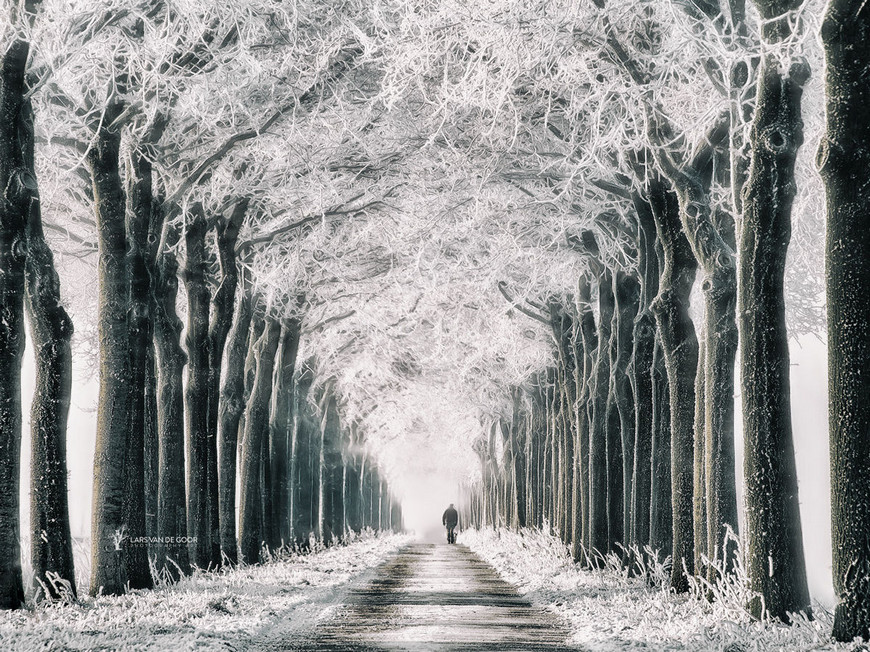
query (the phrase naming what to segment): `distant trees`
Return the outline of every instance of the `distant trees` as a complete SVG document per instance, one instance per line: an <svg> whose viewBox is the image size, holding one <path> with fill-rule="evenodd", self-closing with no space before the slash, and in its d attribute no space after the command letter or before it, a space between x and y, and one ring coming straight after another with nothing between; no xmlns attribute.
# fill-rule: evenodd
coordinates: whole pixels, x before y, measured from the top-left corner
<svg viewBox="0 0 870 652"><path fill-rule="evenodd" d="M528 396L572 394L571 382L593 390L578 389L570 423L561 422L559 400L539 402L541 434L527 433L528 442L549 441L536 463L542 466L528 495L541 495L541 505L558 504L562 479L549 449L564 438L559 429L576 433L578 523L567 536L559 527L554 531L571 545L575 560L593 563L619 545L648 546L674 556L671 587L685 592L692 574L715 582L719 571L732 569L736 547L725 535L737 525L733 430L734 362L740 330L746 452L748 570L759 599L751 607L780 619L808 608L789 410L787 341L783 298L784 257L789 243L795 157L801 143L800 94L809 70L797 57L786 76L763 57L759 67L751 59L761 41L770 46L795 41L793 13L802 3L757 3L765 22L759 29L747 24L742 2L686 3L687 25L701 57L672 64L723 101L707 105L708 123L679 124L668 115L674 98L664 91L669 73L659 63L678 54L663 35L677 14L659 14L651 4L639 3L631 20L610 12L606 1L595 2L596 44L605 61L591 73L595 83L621 76L624 105L599 95L612 103L612 116L595 124L613 138L594 143L610 156L612 168L589 166L595 193L578 193L576 201L590 202L588 223L597 237L575 235L583 226L565 229L569 244L586 259L577 265L581 293L563 292L558 300L567 320L582 320L587 302L598 303L593 328L573 330L568 348L557 333L553 342L553 371L540 391L541 373L528 376L523 390ZM550 86L545 124L557 138L578 147L569 104ZM567 348L576 350L576 360L590 359L594 374L578 373L570 383L561 372ZM705 318L692 319L689 300L700 269ZM471 496L468 508L487 522L486 497ZM533 290L521 312L536 320L529 308L546 288ZM638 303L633 303L620 279L629 278ZM584 285L589 269L596 282L590 298ZM636 121L634 130L618 131L619 119ZM483 478L478 490L486 494L498 483ZM629 392L619 390L627 371L632 381ZM620 362L627 347L631 349L631 365ZM718 60L712 52L727 52L732 59ZM583 432L589 419L588 449ZM633 323L630 336L621 324ZM486 473L510 473L507 467Z"/></svg>

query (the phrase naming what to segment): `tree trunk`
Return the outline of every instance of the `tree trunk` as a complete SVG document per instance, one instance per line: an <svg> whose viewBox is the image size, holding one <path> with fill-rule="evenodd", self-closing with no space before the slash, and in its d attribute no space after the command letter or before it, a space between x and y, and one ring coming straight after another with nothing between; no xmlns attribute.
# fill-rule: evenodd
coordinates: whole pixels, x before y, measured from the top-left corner
<svg viewBox="0 0 870 652"><path fill-rule="evenodd" d="M92 176L99 248L99 276L98 328L100 345L99 365L100 385L97 412L97 432L95 448L93 497L91 594L117 595L124 593L127 582L125 541L129 535L125 514L129 415L131 386L128 329L128 282L126 262L125 200L119 166L121 134L111 125L124 109L122 103L114 102L106 108L94 142L86 157Z"/></svg>
<svg viewBox="0 0 870 652"><path fill-rule="evenodd" d="M372 528L376 531L380 529L381 518L380 505L380 488L381 486L379 473L376 468L373 468L372 491ZM479 522L483 522L483 511L481 503L478 513L478 518Z"/></svg>
<svg viewBox="0 0 870 652"><path fill-rule="evenodd" d="M275 370L274 393L269 428L270 458L272 487L272 511L269 518L274 524L273 539L267 543L274 549L291 542L290 505L290 460L293 414L293 380L300 335L300 324L298 320L287 320L282 327L278 358L279 363Z"/></svg>
<svg viewBox="0 0 870 652"><path fill-rule="evenodd" d="M517 529L525 528L527 524L526 509L527 498L526 473L527 456L523 433L524 414L522 410L522 394L519 388L513 386L512 391L513 413L510 428L510 445L512 452L511 460L513 464L512 473L514 484L514 501L515 519L511 526Z"/></svg>
<svg viewBox="0 0 870 652"><path fill-rule="evenodd" d="M159 458L159 435L157 409L157 381L155 352L153 338L153 321L152 323L152 338L146 349L145 370L145 390L144 457L144 469L146 533L150 541L158 536L158 528ZM149 550L149 554L153 557L156 552L156 546L152 546Z"/></svg>
<svg viewBox="0 0 870 652"><path fill-rule="evenodd" d="M178 266L173 250L180 237L175 226L165 225L160 256L157 261L152 287L152 309L154 329L154 343L157 373L157 416L159 471L158 490L157 525L158 540L156 566L157 571L175 579L190 572L188 541L185 477L183 388L183 368L187 359L180 343L182 324L176 312L176 301L178 286L177 272Z"/></svg>
<svg viewBox="0 0 870 652"><path fill-rule="evenodd" d="M346 451L344 485L344 501L348 532L362 532L362 457L358 452L362 438L355 426L352 433L350 450Z"/></svg>
<svg viewBox="0 0 870 652"><path fill-rule="evenodd" d="M656 406L653 400L652 367L656 337L656 327L650 304L658 290L658 267L655 249L655 222L649 205L643 198L635 197L635 203L638 225L638 264L640 283L640 295L638 315L634 323L632 356L630 366L630 379L635 400L635 434L631 492L630 497L630 521L627 542L641 554L650 541L649 534L651 499L653 423Z"/></svg>
<svg viewBox="0 0 870 652"><path fill-rule="evenodd" d="M401 504L393 498L391 510L391 530L395 533L399 533L403 531Z"/></svg>
<svg viewBox="0 0 870 652"><path fill-rule="evenodd" d="M744 214L740 237L740 330L745 452L744 473L746 480L747 545L746 558L751 588L762 596L763 607L771 616L788 621L788 613L808 610L809 602L801 528L790 410L789 361L783 287L787 248L791 233L790 214L795 191L794 168L797 151L803 139L800 111L801 88L810 73L806 64L795 64L785 78L779 73L780 60L771 54L762 63L758 81L755 116L751 136L751 165L744 191ZM757 3L764 17L774 20L765 28L765 38L780 40L786 20L777 20L779 3ZM762 601L757 599L750 604L751 612L758 617L762 611Z"/></svg>
<svg viewBox="0 0 870 652"><path fill-rule="evenodd" d="M866 63L870 54L870 17L866 4L852 0L830 0L821 32L826 54L827 129L819 153L819 167L826 186L827 204L827 249L828 344L833 555L834 585L840 601L836 609L833 635L839 641L850 641L856 636L870 639L870 540L867 536L867 525L870 521L870 478L866 475L870 464L870 390L867 383L870 355L868 328L870 321L870 202L868 175L870 168L870 90L866 82Z"/></svg>
<svg viewBox="0 0 870 652"><path fill-rule="evenodd" d="M243 286L237 292L235 317L228 339L226 357L227 363L220 391L218 429L219 487L219 516L221 551L224 562L235 565L238 560L238 544L236 538L236 472L239 425L245 404L245 364L249 346L253 348L253 341L249 344L252 316L251 299L249 289Z"/></svg>
<svg viewBox="0 0 870 652"><path fill-rule="evenodd" d="M737 548L731 543L726 550L722 548L728 527L737 530L737 511L734 446L734 361L737 349L736 304L736 263L733 248L733 224L730 219L717 219L711 207L710 194L716 148L726 141L731 119L723 115L712 125L705 142L688 165L678 170L669 165L664 166L676 192L680 206L680 220L695 258L703 273L702 291L704 296L704 354L697 370L706 376L696 384L704 389L704 394L695 400L703 409L703 417L698 416L698 441L703 443L703 450L695 453L699 463L698 472L705 477L699 485L698 504L706 521L702 541L696 542L695 549L706 553L712 562L711 573L721 560L726 570L733 568Z"/></svg>
<svg viewBox="0 0 870 652"><path fill-rule="evenodd" d="M379 474L378 493L378 513L382 516L378 525L378 529L383 530L390 530L390 493L387 489L387 484Z"/></svg>
<svg viewBox="0 0 870 652"><path fill-rule="evenodd" d="M155 363L153 316L154 303L152 286L157 276L157 254L163 220L155 201L151 160L143 152L141 142L138 147L130 145L126 160L127 233L129 237L127 256L130 287L131 406L130 425L131 439L138 440L141 433L143 453L142 478L143 503L145 514L145 536L157 537L159 478L159 438L157 420L157 383ZM166 122L158 119L153 122L145 139L150 143L157 141ZM140 480L137 470L130 482L130 491L134 491L138 499L138 489L133 487ZM130 452L138 456L139 441L130 444ZM147 561L139 557L136 564L141 570L143 561L148 568ZM150 573L148 578L141 577L140 583L150 581ZM158 549L152 545L150 551L155 553ZM130 511L135 512L136 508L131 504Z"/></svg>
<svg viewBox="0 0 870 652"><path fill-rule="evenodd" d="M68 508L66 452L66 441L72 377L72 357L70 341L73 333L73 325L61 302L60 281L55 269L53 255L44 237L38 191L34 183L31 193L27 226L27 255L25 271L26 302L36 361L36 382L31 407L31 560L37 601L44 599L53 600L77 597ZM34 181L36 180L33 146L33 114L29 102L25 102L19 115L19 133L28 135L23 144L24 162Z"/></svg>
<svg viewBox="0 0 870 652"><path fill-rule="evenodd" d="M620 419L613 391L614 380L612 375L614 366L615 356L609 351L610 363L610 373L608 379L608 388L606 404L606 478L606 493L607 543L604 552L609 553L618 551L617 545L621 542L623 537L622 526L623 504L622 448ZM615 339L612 335L609 349L615 349ZM615 335L615 324L610 328Z"/></svg>
<svg viewBox="0 0 870 652"><path fill-rule="evenodd" d="M21 385L21 368L25 342L24 309L26 243L26 229L29 205L36 182L26 165L20 122L24 108L25 74L30 45L26 41L14 40L0 59L0 182L4 191L0 197L0 279L0 521L0 536L0 608L13 609L22 606L24 599L21 562L19 502L20 490L20 453L22 424Z"/></svg>
<svg viewBox="0 0 870 652"><path fill-rule="evenodd" d="M126 197L128 210L126 211L128 294L129 309L128 314L130 389L129 419L126 461L127 467L125 514L130 540L126 560L126 574L131 589L153 588L148 555L146 516L146 407L149 355L153 340L152 321L150 306L151 280L148 268L149 236L152 218L151 173L150 164L135 151L128 160Z"/></svg>
<svg viewBox="0 0 870 652"><path fill-rule="evenodd" d="M557 406L559 417L556 422L560 449L560 469L558 491L559 499L558 518L558 530L563 541L570 545L573 537L573 480L575 461L574 442L576 438L575 432L574 413L577 395L575 371L576 363L572 338L574 330L574 322L562 307L551 301L549 308L551 327L557 347L557 358L559 366L557 374Z"/></svg>
<svg viewBox="0 0 870 652"><path fill-rule="evenodd" d="M322 514L323 519L322 530L322 539L327 545L340 542L344 535L344 524L342 443L343 439L336 398L331 387L325 391L321 405L323 441L322 452L323 501ZM382 509L381 514L382 518L389 515L389 502ZM389 528L382 523L382 529Z"/></svg>
<svg viewBox="0 0 870 652"><path fill-rule="evenodd" d="M239 545L240 561L249 564L258 563L263 539L263 524L260 520L262 495L260 480L262 463L261 452L268 435L269 409L271 398L275 358L280 337L280 324L268 318L266 326L254 346L256 365L254 384L246 406L244 435L241 446L240 473L240 496Z"/></svg>
<svg viewBox="0 0 870 652"><path fill-rule="evenodd" d="M209 521L208 444L209 342L208 338L210 295L206 277L206 266L205 238L208 228L201 204L195 204L188 216L188 221L184 229L186 257L183 275L186 290L188 307L187 314L186 345L188 359L185 390L185 428L187 441L188 533L194 541L191 547L191 562L205 570L213 565L211 545L211 526Z"/></svg>
<svg viewBox="0 0 870 652"><path fill-rule="evenodd" d="M533 387L531 398L532 402L527 434L529 451L528 478L530 514L529 524L539 529L543 527L543 494L544 490L543 467L543 449L544 439L541 425L544 399L542 387L538 384ZM536 380L540 384L540 375Z"/></svg>
<svg viewBox="0 0 870 652"><path fill-rule="evenodd" d="M622 519L621 534L618 541L612 541L623 545L623 558L628 562L631 515L631 497L634 463L635 421L635 397L633 392L630 367L633 349L633 334L640 296L640 285L636 278L618 271L615 278L615 332L616 354L614 367L611 375L613 379L612 389L620 423L620 442L622 466L621 472L622 482L621 498L622 508L619 515Z"/></svg>
<svg viewBox="0 0 870 652"><path fill-rule="evenodd" d="M206 482L208 489L208 511L211 545L210 560L213 565L221 565L225 559L234 564L237 558L235 540L235 518L233 505L232 524L225 528L222 520L220 491L222 483L218 472L219 460L219 419L224 410L220 404L222 363L227 340L233 321L234 301L239 278L237 258L235 249L240 229L247 213L249 200L243 199L237 202L228 218L220 220L217 227L217 246L221 277L220 284L211 299L211 317L208 333L208 396L206 434L207 445ZM232 556L228 555L224 542L223 534L225 529L231 530L232 546ZM234 502L235 467L232 474Z"/></svg>
<svg viewBox="0 0 870 652"><path fill-rule="evenodd" d="M585 274L580 280L578 287L578 332L583 353L583 379L582 388L578 389L579 399L577 403L577 434L578 440L575 450L577 454L578 472L578 485L580 520L580 537L572 548L572 558L588 566L589 560L585 554L590 550L591 541L590 524L590 443L592 407L594 403L595 355L598 345L598 336L591 301L591 289L589 277Z"/></svg>
<svg viewBox="0 0 870 652"><path fill-rule="evenodd" d="M307 548L312 537L316 538L318 534L317 528L319 508L320 480L320 455L319 438L316 424L310 414L310 407L308 397L313 379L313 375L309 364L304 364L297 374L294 390L294 410L296 417L293 444L293 479L292 486L293 522L292 527L295 544L302 548ZM369 526L373 525L371 513L371 496L369 496Z"/></svg>
<svg viewBox="0 0 870 652"><path fill-rule="evenodd" d="M706 469L706 442L705 421L706 407L704 399L706 392L705 384L706 380L705 367L706 338L702 337L699 346L698 366L695 378L694 464L693 505L693 530L695 547L694 560L696 576L701 577L706 577L705 566L702 556L708 555L707 539L708 535L707 492Z"/></svg>
<svg viewBox="0 0 870 652"><path fill-rule="evenodd" d="M649 194L664 259L660 277L659 292L652 305L660 335L669 388L671 429L671 454L672 546L673 564L671 587L678 592L688 591L687 575L694 574L693 511L694 421L695 393L694 382L698 361L698 345L693 324L688 313L690 292L695 278L697 263L681 227L677 199L660 180L651 180Z"/></svg>
<svg viewBox="0 0 870 652"><path fill-rule="evenodd" d="M651 425L652 433L651 458L649 545L652 551L660 554L662 560L672 554L673 537L672 533L673 511L671 469L671 440L670 393L664 361L664 355L660 340L657 337L651 369L653 412Z"/></svg>
<svg viewBox="0 0 870 652"><path fill-rule="evenodd" d="M372 477L370 465L371 464L368 455L364 454L361 459L361 480L360 484L361 518L361 526L363 530L371 527L371 495Z"/></svg>
<svg viewBox="0 0 870 652"><path fill-rule="evenodd" d="M260 456L260 496L261 494L259 521L261 525L261 539L266 551L270 554L274 554L279 546L276 542L277 536L277 525L272 519L274 508L274 495L273 491L274 479L272 474L271 445L271 429L267 426L262 442ZM274 383L273 385L273 398L274 396Z"/></svg>
<svg viewBox="0 0 870 652"><path fill-rule="evenodd" d="M608 489L608 463L607 452L609 422L608 415L608 401L610 381L610 358L609 354L614 308L612 273L608 268L602 266L598 274L598 290L599 312L597 347L595 358L594 379L589 402L591 409L590 423L589 468L590 483L589 494L590 507L589 524L590 540L588 548L594 564L600 562L595 556L606 554L609 546Z"/></svg>

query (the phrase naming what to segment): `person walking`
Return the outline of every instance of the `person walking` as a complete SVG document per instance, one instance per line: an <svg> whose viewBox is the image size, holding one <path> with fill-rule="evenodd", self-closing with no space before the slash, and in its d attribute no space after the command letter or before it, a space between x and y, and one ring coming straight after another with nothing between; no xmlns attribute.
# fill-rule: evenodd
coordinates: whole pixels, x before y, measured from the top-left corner
<svg viewBox="0 0 870 652"><path fill-rule="evenodd" d="M455 528L458 526L459 518L458 513L453 504L451 503L442 516L442 523L447 529L447 539L449 544L454 544L456 540Z"/></svg>

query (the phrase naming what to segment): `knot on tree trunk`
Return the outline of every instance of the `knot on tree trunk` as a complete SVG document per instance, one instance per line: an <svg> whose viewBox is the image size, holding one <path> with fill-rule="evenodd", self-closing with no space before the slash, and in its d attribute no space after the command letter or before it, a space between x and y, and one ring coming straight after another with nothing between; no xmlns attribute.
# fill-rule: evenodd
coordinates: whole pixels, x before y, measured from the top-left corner
<svg viewBox="0 0 870 652"><path fill-rule="evenodd" d="M27 243L25 237L16 236L13 240L10 247L11 255L15 263L20 263L26 258L27 252Z"/></svg>
<svg viewBox="0 0 870 652"><path fill-rule="evenodd" d="M667 312L669 304L673 303L673 292L668 289L662 289L659 293L650 303L650 309L655 314L662 314Z"/></svg>
<svg viewBox="0 0 870 652"><path fill-rule="evenodd" d="M774 125L762 131L759 135L759 139L765 149L775 155L779 155L787 152L794 147L793 136L783 125Z"/></svg>
<svg viewBox="0 0 870 652"><path fill-rule="evenodd" d="M811 67L808 61L803 57L798 57L791 65L789 69L788 76L791 82L799 87L803 87L810 78L812 73Z"/></svg>
<svg viewBox="0 0 870 652"><path fill-rule="evenodd" d="M823 137L820 141L818 149L816 153L816 158L815 162L817 170L821 175L825 171L830 158L831 152L835 146L828 137Z"/></svg>
<svg viewBox="0 0 870 652"><path fill-rule="evenodd" d="M741 88L749 81L749 67L746 61L741 60L734 64L731 70L730 78L731 86L734 88Z"/></svg>

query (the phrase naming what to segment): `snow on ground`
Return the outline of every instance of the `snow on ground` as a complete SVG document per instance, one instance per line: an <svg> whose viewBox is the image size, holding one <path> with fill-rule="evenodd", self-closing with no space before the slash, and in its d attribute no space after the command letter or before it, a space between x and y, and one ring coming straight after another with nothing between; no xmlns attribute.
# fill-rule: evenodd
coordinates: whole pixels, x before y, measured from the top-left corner
<svg viewBox="0 0 870 652"><path fill-rule="evenodd" d="M586 571L574 565L565 546L551 534L528 530L520 532L487 529L479 531L469 530L462 533L459 540L496 568L506 580L513 583L535 604L547 608L563 617L572 632L571 642L593 652L634 651L639 650L709 652L781 651L786 652L868 650L863 644L834 644L830 638L832 615L818 605L814 606L815 620L799 619L794 626L752 620L743 609L748 592L744 582L736 582L721 592L725 594L711 604L699 595L678 596L666 590L665 573L660 564L648 569L654 586L641 577L630 578L613 558L604 570Z"/></svg>
<svg viewBox="0 0 870 652"><path fill-rule="evenodd" d="M363 535L348 544L319 550L309 555L292 555L258 566L249 566L213 573L198 572L176 584L162 586L152 591L133 591L125 596L84 598L73 604L58 604L0 613L0 651L113 650L261 650L312 627L330 615L349 587L366 579L368 572L409 540L409 536L380 533Z"/></svg>

